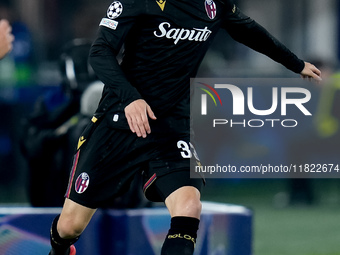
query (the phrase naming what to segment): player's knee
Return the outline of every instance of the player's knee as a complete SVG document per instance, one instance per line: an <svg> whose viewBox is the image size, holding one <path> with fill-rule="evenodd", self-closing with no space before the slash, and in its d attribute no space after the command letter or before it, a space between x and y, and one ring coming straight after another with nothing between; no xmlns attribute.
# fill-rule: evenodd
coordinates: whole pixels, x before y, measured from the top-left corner
<svg viewBox="0 0 340 255"><path fill-rule="evenodd" d="M59 220L57 227L58 232L60 236L60 237L69 239L70 238L74 238L80 236L84 229L84 226L79 222L71 220Z"/></svg>
<svg viewBox="0 0 340 255"><path fill-rule="evenodd" d="M180 204L178 204L178 205L174 214L174 215L179 216L187 216L192 217L199 218L201 213L202 207L201 201L197 198L193 198L191 197L186 199Z"/></svg>
<svg viewBox="0 0 340 255"><path fill-rule="evenodd" d="M187 210L188 214L187 216L198 217L201 213L202 208L202 204L200 200L196 198L192 199L188 199L190 200L186 203L188 204Z"/></svg>
<svg viewBox="0 0 340 255"><path fill-rule="evenodd" d="M199 191L195 188L191 187L183 187L179 189L170 194L165 201L166 204L172 217L177 216L187 216L189 217L200 218L201 208L202 210L202 205L200 199L200 195Z"/></svg>

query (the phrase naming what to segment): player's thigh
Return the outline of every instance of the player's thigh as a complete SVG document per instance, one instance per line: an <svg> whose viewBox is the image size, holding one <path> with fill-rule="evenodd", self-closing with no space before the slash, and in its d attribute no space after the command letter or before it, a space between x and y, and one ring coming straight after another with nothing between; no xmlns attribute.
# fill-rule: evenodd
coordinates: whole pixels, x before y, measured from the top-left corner
<svg viewBox="0 0 340 255"><path fill-rule="evenodd" d="M90 221L93 215L96 211L96 209L89 208L79 204L71 200L66 198L57 226L58 232L61 237L72 237L80 235L84 230Z"/></svg>

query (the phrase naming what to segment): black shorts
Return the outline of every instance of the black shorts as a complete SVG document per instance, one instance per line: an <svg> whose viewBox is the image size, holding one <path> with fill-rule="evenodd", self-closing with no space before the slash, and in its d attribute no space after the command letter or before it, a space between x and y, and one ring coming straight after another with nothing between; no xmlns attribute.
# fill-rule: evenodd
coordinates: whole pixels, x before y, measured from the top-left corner
<svg viewBox="0 0 340 255"><path fill-rule="evenodd" d="M65 197L87 207L94 208L108 206L112 199L126 193L135 174L143 174L144 180L143 190L146 197L151 201L160 202L177 189L184 186L193 186L200 190L204 182L204 178L190 178L190 165L198 161L194 147L190 144L189 120L173 116L163 117L151 123L152 132L145 138L138 137L128 129L112 127L110 123L115 117L114 113L107 112L101 116L94 117L79 139L78 145L70 175L70 179Z"/></svg>

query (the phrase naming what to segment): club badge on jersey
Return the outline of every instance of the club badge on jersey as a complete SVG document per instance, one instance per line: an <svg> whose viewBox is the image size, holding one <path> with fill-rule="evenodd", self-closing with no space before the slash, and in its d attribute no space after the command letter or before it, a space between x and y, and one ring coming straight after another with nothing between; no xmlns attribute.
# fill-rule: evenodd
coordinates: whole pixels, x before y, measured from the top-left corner
<svg viewBox="0 0 340 255"><path fill-rule="evenodd" d="M205 8L207 15L210 19L214 19L216 16L216 5L213 0L205 0Z"/></svg>

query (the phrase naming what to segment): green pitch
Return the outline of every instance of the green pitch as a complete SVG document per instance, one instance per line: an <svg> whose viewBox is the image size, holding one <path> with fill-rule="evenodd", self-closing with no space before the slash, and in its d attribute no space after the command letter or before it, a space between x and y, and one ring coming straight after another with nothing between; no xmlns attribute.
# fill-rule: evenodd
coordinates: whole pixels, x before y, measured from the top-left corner
<svg viewBox="0 0 340 255"><path fill-rule="evenodd" d="M316 204L310 206L302 205L289 206L281 208L277 208L274 198L277 193L286 191L287 184L286 180L242 180L238 183L234 182L229 182L225 183L219 180L210 185L208 179L208 184L202 197L203 200L211 200L221 202L239 204L244 205L254 210L254 234L253 255L290 255L294 254L303 255L340 255L340 180L312 180L316 199Z"/></svg>

